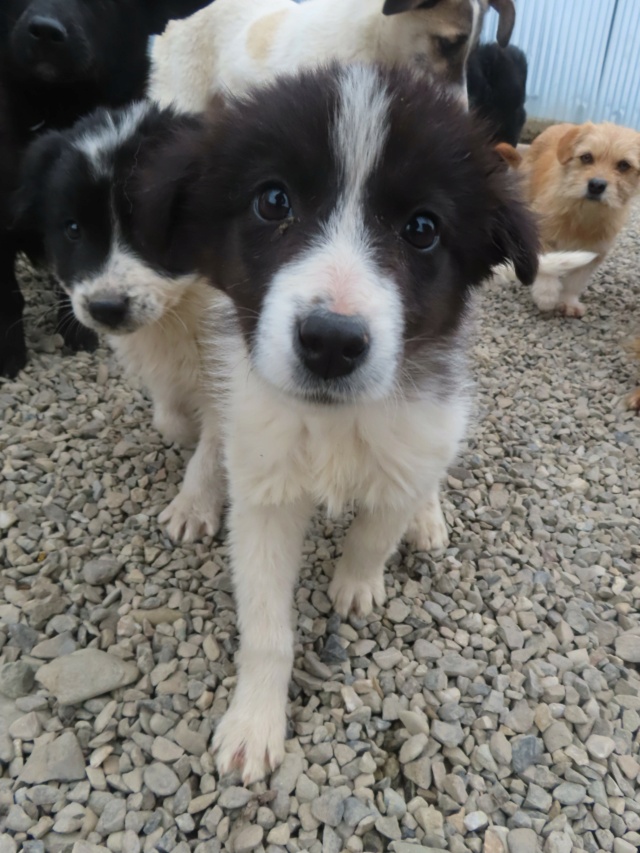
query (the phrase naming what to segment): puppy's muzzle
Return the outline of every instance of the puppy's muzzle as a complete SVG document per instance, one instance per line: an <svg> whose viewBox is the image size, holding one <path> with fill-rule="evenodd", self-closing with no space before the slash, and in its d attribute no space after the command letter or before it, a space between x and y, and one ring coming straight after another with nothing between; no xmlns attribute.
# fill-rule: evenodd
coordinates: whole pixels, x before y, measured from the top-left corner
<svg viewBox="0 0 640 853"><path fill-rule="evenodd" d="M355 371L366 359L370 346L370 335L366 323L359 317L339 314L318 309L304 318L297 325L297 334L296 349L300 359L309 372L326 381L347 376Z"/></svg>
<svg viewBox="0 0 640 853"><path fill-rule="evenodd" d="M111 297L103 296L88 302L86 307L89 314L94 320L102 326L111 329L116 330L128 320L130 298L126 296Z"/></svg>
<svg viewBox="0 0 640 853"><path fill-rule="evenodd" d="M587 186L587 198L594 200L600 200L608 185L606 180L598 178L589 179Z"/></svg>

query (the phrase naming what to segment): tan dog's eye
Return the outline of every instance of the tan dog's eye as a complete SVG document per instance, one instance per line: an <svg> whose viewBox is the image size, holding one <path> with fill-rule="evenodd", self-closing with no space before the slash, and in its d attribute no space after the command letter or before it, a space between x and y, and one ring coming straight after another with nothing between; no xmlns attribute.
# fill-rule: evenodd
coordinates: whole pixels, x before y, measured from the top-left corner
<svg viewBox="0 0 640 853"><path fill-rule="evenodd" d="M585 153L580 156L580 161L585 165L592 164L594 161L593 155L590 153Z"/></svg>
<svg viewBox="0 0 640 853"><path fill-rule="evenodd" d="M624 173L631 169L631 164L627 161L626 160L622 160L618 162L616 167L619 172Z"/></svg>

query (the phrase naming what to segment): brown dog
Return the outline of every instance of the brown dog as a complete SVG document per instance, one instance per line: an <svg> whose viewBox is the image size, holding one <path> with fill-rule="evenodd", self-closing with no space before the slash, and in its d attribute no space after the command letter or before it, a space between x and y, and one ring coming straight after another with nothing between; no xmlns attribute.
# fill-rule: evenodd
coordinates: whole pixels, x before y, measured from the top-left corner
<svg viewBox="0 0 640 853"><path fill-rule="evenodd" d="M582 125L562 124L549 127L522 154L522 163L507 160L512 167L518 168L524 178L524 189L530 205L539 217L543 251L583 251L596 253L596 257L584 266L559 276L542 273L535 282L532 291L534 300L541 310L562 309L567 317L582 317L586 309L578 299L594 270L602 263L626 221L631 199L640 186L640 132L609 123L597 124L587 123Z"/></svg>

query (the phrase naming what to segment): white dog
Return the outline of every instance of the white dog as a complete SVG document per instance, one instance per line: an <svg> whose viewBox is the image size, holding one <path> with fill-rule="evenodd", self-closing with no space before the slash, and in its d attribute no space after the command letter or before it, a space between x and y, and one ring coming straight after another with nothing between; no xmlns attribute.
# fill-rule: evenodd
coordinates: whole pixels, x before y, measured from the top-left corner
<svg viewBox="0 0 640 853"><path fill-rule="evenodd" d="M483 16L490 4L500 13L498 40L503 46L508 43L515 20L514 0L308 0L301 4L286 0L216 0L207 7L184 21L172 22L154 44L152 54L153 66L149 95L163 105L173 105L184 111L203 112L212 94L228 91L235 95L258 83L299 68L323 64L331 60L373 62L412 67L443 83L466 104L466 62L471 49L479 37Z"/></svg>
<svg viewBox="0 0 640 853"><path fill-rule="evenodd" d="M468 296L495 265L511 259L522 282L535 278L537 237L533 221L512 191L507 173L464 109L411 73L353 65L287 78L216 110L209 126L182 134L170 156L157 158L157 174L150 174L149 233L173 211L173 246L191 246L201 272L232 298L236 319L215 344L227 364L228 394L225 404L225 453L231 499L230 540L241 639L236 694L213 739L220 771L241 767L245 784L260 778L283 759L287 692L293 657L292 602L304 534L316 504L336 513L355 502L358 509L328 590L337 612L367 614L385 600L384 564L405 532L421 547L442 547L448 539L439 500L439 485L464 433L467 416L465 346L468 330ZM175 164L181 164L183 178L175 178Z"/></svg>

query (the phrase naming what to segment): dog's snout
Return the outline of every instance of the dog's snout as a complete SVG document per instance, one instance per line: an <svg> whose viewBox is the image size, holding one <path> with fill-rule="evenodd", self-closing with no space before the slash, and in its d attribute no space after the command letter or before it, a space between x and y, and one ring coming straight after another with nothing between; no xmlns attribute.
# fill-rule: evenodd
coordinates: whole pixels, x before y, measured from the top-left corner
<svg viewBox="0 0 640 853"><path fill-rule="evenodd" d="M109 328L116 329L126 320L130 302L129 297L125 296L119 297L104 297L90 301L87 306L88 312L93 319L100 324Z"/></svg>
<svg viewBox="0 0 640 853"><path fill-rule="evenodd" d="M315 311L298 323L298 343L302 360L309 371L326 380L342 377L352 373L365 358L370 346L368 327L361 318L324 311Z"/></svg>
<svg viewBox="0 0 640 853"><path fill-rule="evenodd" d="M43 45L62 45L67 39L67 31L63 24L54 18L46 16L34 16L29 23L28 28L29 35Z"/></svg>
<svg viewBox="0 0 640 853"><path fill-rule="evenodd" d="M588 192L591 197L598 197L602 195L606 189L608 184L606 180L599 178L592 178L588 183Z"/></svg>

